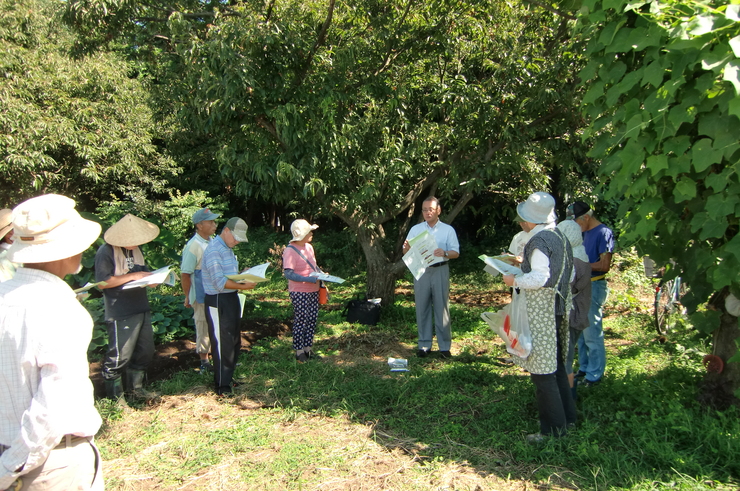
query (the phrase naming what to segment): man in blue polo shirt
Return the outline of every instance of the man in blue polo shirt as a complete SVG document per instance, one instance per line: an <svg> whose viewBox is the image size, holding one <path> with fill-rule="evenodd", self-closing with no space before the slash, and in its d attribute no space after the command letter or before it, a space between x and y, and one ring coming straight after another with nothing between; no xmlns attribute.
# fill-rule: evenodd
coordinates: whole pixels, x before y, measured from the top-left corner
<svg viewBox="0 0 740 491"><path fill-rule="evenodd" d="M606 276L610 269L615 245L614 236L612 230L602 223L594 216L593 211L587 204L581 201L576 201L567 207L566 219L574 220L580 226L583 233L583 245L586 250L591 268L591 281L592 291L591 304L588 315L589 325L582 333L578 340L578 353L580 368L575 378L583 378L578 387L586 388L599 384L605 371L606 359L602 321L603 315L602 309L608 294Z"/></svg>
<svg viewBox="0 0 740 491"><path fill-rule="evenodd" d="M451 338L451 325L449 311L449 272L448 261L459 257L459 242L454 228L440 221L441 207L439 201L436 197L429 197L422 203L422 214L425 221L416 225L411 228L403 245L404 255L411 248L408 241L426 231L433 235L436 240L438 248L434 250L433 254L438 257L444 257L443 261L430 266L419 279L414 281L414 286L418 336L418 357L426 357L431 351L434 332L436 331L437 340L440 356L444 358L450 358ZM434 331L431 323L434 317Z"/></svg>
<svg viewBox="0 0 740 491"><path fill-rule="evenodd" d="M247 241L247 225L241 218L233 217L225 224L220 235L210 241L204 252L201 265L203 286L205 294L206 319L208 324L213 362L215 391L218 396L228 396L232 395L233 376L241 346L241 334L240 330L241 308L237 290L253 289L256 284L250 282L240 283L225 277L239 273L237 259L232 250L238 243Z"/></svg>

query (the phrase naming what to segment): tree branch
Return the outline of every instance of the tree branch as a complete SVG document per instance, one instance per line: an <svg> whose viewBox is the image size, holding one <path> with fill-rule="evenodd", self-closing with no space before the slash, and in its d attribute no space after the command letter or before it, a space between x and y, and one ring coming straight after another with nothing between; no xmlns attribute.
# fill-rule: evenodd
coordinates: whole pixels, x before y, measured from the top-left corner
<svg viewBox="0 0 740 491"><path fill-rule="evenodd" d="M311 67L313 58L320 47L324 44L328 30L331 24L336 0L329 0L329 8L320 32L309 54L302 71L296 79L293 85L295 89L302 84Z"/></svg>

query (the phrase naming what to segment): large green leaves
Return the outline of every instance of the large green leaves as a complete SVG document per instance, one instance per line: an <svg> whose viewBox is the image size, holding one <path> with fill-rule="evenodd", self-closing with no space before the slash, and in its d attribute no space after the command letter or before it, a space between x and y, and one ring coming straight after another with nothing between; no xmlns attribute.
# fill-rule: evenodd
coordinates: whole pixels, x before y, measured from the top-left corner
<svg viewBox="0 0 740 491"><path fill-rule="evenodd" d="M594 78L583 81L592 87L584 101L584 112L599 119L592 122L592 132L601 134L598 141L611 143L593 148L591 155L603 159L604 190L607 196L622 197L624 239L661 262L674 258L693 291L687 302L693 307L715 291L729 285L740 287L737 271L731 267L740 257L738 226L740 215L739 151L738 134L740 107L738 100L738 66L740 25L737 5L726 6L724 2L655 1L631 3L612 0L608 2L593 1L578 21L583 30L599 41L589 45L588 55L591 59L585 74Z"/></svg>

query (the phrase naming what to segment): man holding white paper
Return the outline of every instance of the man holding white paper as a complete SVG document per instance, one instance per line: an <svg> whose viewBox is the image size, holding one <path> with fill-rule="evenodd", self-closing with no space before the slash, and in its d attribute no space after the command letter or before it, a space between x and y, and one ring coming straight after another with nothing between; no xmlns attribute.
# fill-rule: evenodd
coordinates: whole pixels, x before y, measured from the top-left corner
<svg viewBox="0 0 740 491"><path fill-rule="evenodd" d="M247 225L241 218L233 217L227 221L219 236L210 241L203 254L201 265L203 286L205 294L206 319L208 324L214 375L215 392L219 396L230 396L233 391L233 377L241 346L241 307L237 292L239 290L253 289L257 283L251 282L240 283L226 277L238 273L238 261L232 250L238 243L247 241Z"/></svg>
<svg viewBox="0 0 740 491"><path fill-rule="evenodd" d="M419 278L414 280L414 284L418 337L417 357L426 357L431 351L434 334L436 332L439 353L444 358L451 357L451 325L449 311L449 272L448 261L459 257L459 242L454 228L440 221L441 206L437 197L429 197L422 203L422 213L424 221L411 228L403 245L404 255L412 248L408 241L427 231L436 240L437 248L429 252L441 261L430 264ZM434 319L434 332L432 321Z"/></svg>
<svg viewBox="0 0 740 491"><path fill-rule="evenodd" d="M107 230L104 236L106 243L98 249L95 259L95 282L106 282L98 287L104 292L105 314L109 343L102 370L107 397L124 405L124 387L121 378L125 369L126 375L126 393L135 398L150 400L157 395L142 388L147 369L155 352L150 307L145 287L124 289L127 283L145 278L150 275L139 246L148 243L159 235L159 228L154 224L128 213Z"/></svg>

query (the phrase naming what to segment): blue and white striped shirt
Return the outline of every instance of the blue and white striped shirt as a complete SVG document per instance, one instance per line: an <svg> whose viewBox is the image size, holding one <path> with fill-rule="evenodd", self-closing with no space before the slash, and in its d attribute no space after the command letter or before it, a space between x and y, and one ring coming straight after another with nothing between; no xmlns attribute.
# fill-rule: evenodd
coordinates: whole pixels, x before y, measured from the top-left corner
<svg viewBox="0 0 740 491"><path fill-rule="evenodd" d="M209 295L216 295L222 293L229 293L237 291L232 289L225 289L225 284L227 280L226 275L238 274L238 262L236 257L231 248L227 246L221 237L219 236L210 241L203 254L201 267L202 271L202 280L205 293Z"/></svg>

